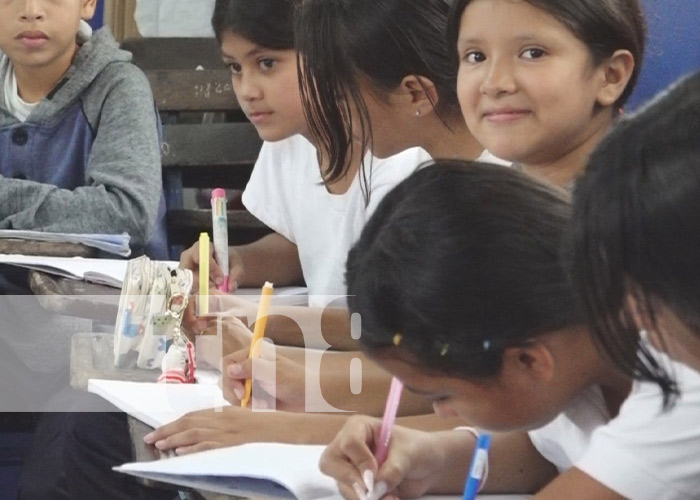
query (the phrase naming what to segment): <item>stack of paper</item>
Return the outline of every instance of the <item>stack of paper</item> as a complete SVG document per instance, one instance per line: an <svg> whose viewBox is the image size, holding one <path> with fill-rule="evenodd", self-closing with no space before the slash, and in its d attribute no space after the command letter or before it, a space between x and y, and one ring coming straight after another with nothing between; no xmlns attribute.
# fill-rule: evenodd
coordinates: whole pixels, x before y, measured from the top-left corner
<svg viewBox="0 0 700 500"><path fill-rule="evenodd" d="M52 242L81 244L91 247L113 254L125 257L128 257L131 253L129 245L130 237L127 233L117 234L86 234L64 233L55 233L39 231L11 230L0 230L0 238L8 238Z"/></svg>

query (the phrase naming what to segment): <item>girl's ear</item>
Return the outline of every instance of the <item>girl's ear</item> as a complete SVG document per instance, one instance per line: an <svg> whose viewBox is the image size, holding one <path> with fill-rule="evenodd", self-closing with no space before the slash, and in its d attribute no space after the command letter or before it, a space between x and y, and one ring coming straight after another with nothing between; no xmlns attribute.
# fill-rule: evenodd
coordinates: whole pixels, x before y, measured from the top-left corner
<svg viewBox="0 0 700 500"><path fill-rule="evenodd" d="M430 79L421 76L413 75L409 75L403 79L399 87L401 93L405 93L410 99L405 103L411 106L411 114L419 116L424 116L429 114L433 111L439 99L435 85Z"/></svg>
<svg viewBox="0 0 700 500"><path fill-rule="evenodd" d="M601 106L606 107L614 105L626 88L632 75L635 65L634 57L630 51L626 50L618 50L606 61L602 63L599 69L602 73L603 82L598 92L597 101Z"/></svg>
<svg viewBox="0 0 700 500"><path fill-rule="evenodd" d="M81 18L87 21L93 18L95 13L97 4L97 0L81 0Z"/></svg>
<svg viewBox="0 0 700 500"><path fill-rule="evenodd" d="M508 369L512 373L519 373L540 382L547 382L553 379L555 372L555 361L553 353L546 343L536 340L531 340L522 345L510 347L506 348L503 355L503 363L504 369Z"/></svg>

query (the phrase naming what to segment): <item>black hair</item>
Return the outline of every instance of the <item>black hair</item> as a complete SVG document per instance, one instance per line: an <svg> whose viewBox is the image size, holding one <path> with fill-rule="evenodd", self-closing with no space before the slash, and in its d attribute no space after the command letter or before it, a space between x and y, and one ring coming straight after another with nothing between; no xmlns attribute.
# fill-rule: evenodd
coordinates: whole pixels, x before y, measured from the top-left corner
<svg viewBox="0 0 700 500"><path fill-rule="evenodd" d="M626 297L630 294L655 323L653 298L660 299L696 334L700 335L700 239L697 220L700 213L700 71L676 84L634 115L623 118L590 157L586 173L576 186L572 238L573 252L572 275L594 333L600 344L625 372L637 378L656 382L663 390L667 401L675 394L675 385L666 370L661 367L640 337Z"/></svg>
<svg viewBox="0 0 700 500"><path fill-rule="evenodd" d="M521 0L546 12L563 24L580 40L586 45L596 66L606 59L612 56L615 51L622 49L629 50L634 59L634 68L628 84L616 103L616 107L622 107L634 89L643 61L646 37L646 24L642 7L639 0ZM462 15L465 9L474 0L454 0L451 11L448 29L448 43L456 50Z"/></svg>
<svg viewBox="0 0 700 500"><path fill-rule="evenodd" d="M262 47L277 50L287 50L294 49L294 13L301 0L216 0L212 18L212 26L217 40L221 43L222 34L227 31L233 32Z"/></svg>
<svg viewBox="0 0 700 500"><path fill-rule="evenodd" d="M397 89L403 79L410 75L421 76L433 81L439 98L434 108L445 124L455 116L461 117L456 92L457 65L444 40L449 8L445 0L305 0L300 9L296 27L300 85L303 105L311 132L322 149L329 154L330 165L326 181L330 182L342 178L351 166L354 138L358 138L363 152L371 146L372 132L367 109L359 88L361 79L368 81L379 96ZM356 123L351 122L351 113L357 110Z"/></svg>
<svg viewBox="0 0 700 500"><path fill-rule="evenodd" d="M350 310L361 314L361 346L370 352L393 347L395 334L401 333L400 347L429 369L465 378L493 376L500 372L504 348L525 343L534 336L581 324L583 320L559 256L570 213L567 193L515 170L490 164L445 160L432 163L402 182L383 199L348 256L346 277Z"/></svg>

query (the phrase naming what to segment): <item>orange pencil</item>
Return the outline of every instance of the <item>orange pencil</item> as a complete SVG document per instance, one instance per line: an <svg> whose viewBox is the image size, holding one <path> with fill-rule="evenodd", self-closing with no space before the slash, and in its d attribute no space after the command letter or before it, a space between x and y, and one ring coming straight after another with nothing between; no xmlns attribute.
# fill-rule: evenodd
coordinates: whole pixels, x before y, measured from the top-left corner
<svg viewBox="0 0 700 500"><path fill-rule="evenodd" d="M259 357L269 312L272 294L273 294L273 283L266 282L262 289L254 330L249 353L249 359L253 359ZM241 407L246 407L251 397L252 387L252 379L246 379L245 388L245 394L241 401Z"/></svg>

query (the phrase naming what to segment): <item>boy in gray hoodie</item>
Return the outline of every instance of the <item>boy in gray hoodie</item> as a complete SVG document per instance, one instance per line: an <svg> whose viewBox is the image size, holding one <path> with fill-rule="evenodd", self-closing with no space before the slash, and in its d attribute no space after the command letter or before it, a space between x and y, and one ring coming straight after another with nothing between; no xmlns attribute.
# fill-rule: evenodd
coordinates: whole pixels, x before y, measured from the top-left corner
<svg viewBox="0 0 700 500"><path fill-rule="evenodd" d="M140 70L130 63L131 54L121 50L106 29L94 33L85 21L93 16L97 0L4 0L0 5L0 157L0 230L9 228L82 233L129 233L133 250L141 254L150 244L148 253L153 257L166 258L160 156L157 115L148 81Z"/></svg>

